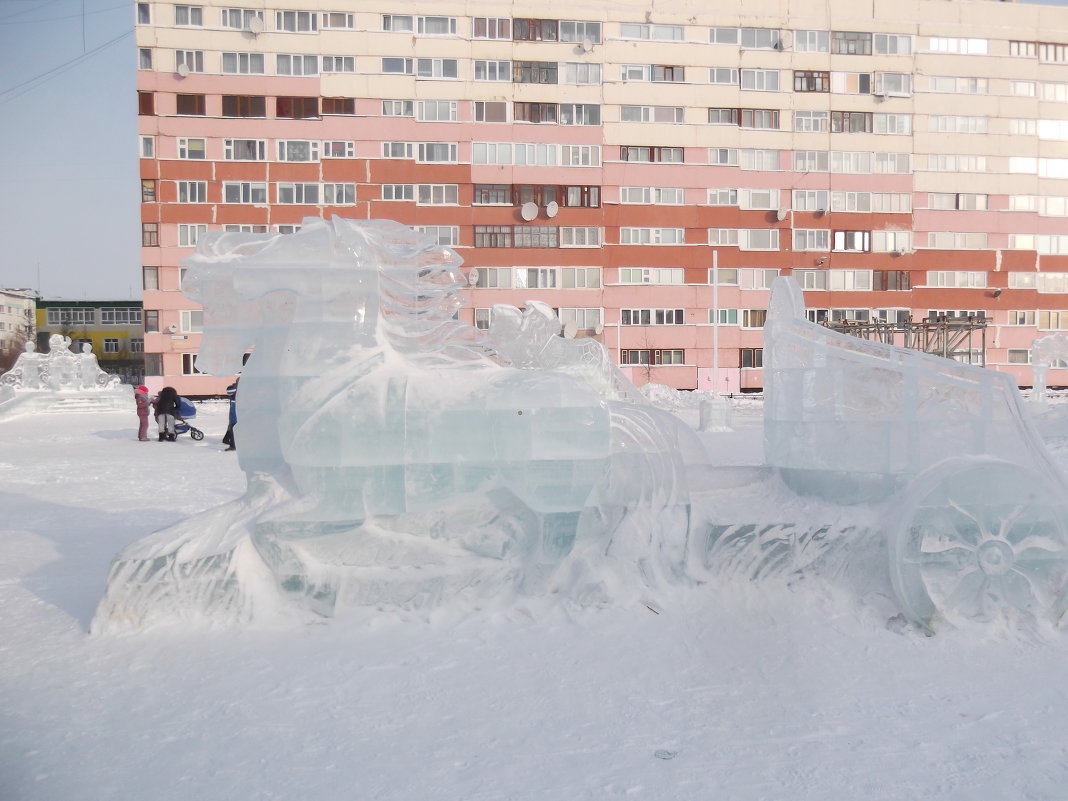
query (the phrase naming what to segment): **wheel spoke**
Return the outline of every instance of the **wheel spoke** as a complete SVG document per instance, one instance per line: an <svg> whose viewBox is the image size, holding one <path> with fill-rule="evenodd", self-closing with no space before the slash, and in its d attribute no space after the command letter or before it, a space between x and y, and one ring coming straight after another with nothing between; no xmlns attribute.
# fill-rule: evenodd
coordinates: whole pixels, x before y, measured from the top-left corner
<svg viewBox="0 0 1068 801"><path fill-rule="evenodd" d="M1002 588L1005 602L1017 609L1023 611L1028 611L1034 606L1036 599L1035 593L1031 583L1026 577L1014 570L1001 577Z"/></svg>
<svg viewBox="0 0 1068 801"><path fill-rule="evenodd" d="M984 612L985 608L984 600L988 585L988 581L985 575L979 570L974 570L962 576L954 590L946 598L943 606L948 610L958 611L970 618L977 618Z"/></svg>

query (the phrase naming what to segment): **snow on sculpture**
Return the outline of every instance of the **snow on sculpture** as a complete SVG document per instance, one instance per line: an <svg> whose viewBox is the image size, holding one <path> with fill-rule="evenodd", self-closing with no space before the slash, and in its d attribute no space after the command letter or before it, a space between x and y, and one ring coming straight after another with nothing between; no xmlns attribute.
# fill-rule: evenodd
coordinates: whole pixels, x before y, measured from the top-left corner
<svg viewBox="0 0 1068 801"><path fill-rule="evenodd" d="M905 616L928 627L938 620L966 621L987 620L1005 610L1060 620L1068 606L1068 483L1024 412L1016 385L1010 375L836 332L806 320L802 293L794 278L780 278L774 283L765 333L765 459L796 492L842 502L886 502L884 522L893 588Z"/></svg>
<svg viewBox="0 0 1068 801"><path fill-rule="evenodd" d="M92 628L102 632L180 618L243 622L273 613L332 615L338 608L368 605L427 609L454 599L558 593L585 603L619 597L621 571L632 570L631 592L677 580L685 574L688 514L685 465L702 451L690 431L669 414L644 403L596 342L561 339L559 322L544 305L494 308L494 324L487 333L453 319L465 280L455 253L402 225L387 221L333 220L309 219L292 235L219 233L202 238L187 264L186 292L204 306L204 334L197 367L217 375L234 374L248 348L254 350L241 375L239 461L249 480L246 496L134 543L115 559Z"/></svg>
<svg viewBox="0 0 1068 801"><path fill-rule="evenodd" d="M70 352L71 338L61 334L52 334L49 339L49 353L37 353L34 343L28 341L11 370L0 376L0 416L37 412L62 412L74 409L125 410L132 408L133 388L121 384L121 378L101 370L89 343L82 343L81 353Z"/></svg>

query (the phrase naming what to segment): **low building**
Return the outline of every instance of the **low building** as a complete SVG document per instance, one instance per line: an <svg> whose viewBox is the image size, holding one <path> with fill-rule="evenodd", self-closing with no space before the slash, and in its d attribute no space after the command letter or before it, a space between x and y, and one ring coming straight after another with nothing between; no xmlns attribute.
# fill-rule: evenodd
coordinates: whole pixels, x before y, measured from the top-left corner
<svg viewBox="0 0 1068 801"><path fill-rule="evenodd" d="M37 295L33 289L0 289L0 370L7 369L22 351L25 342L34 338L35 331L34 322L34 311Z"/></svg>
<svg viewBox="0 0 1068 801"><path fill-rule="evenodd" d="M106 372L123 377L124 382L136 385L144 381L144 336L142 303L134 300L96 301L41 300L37 302L36 321L36 338L38 352L48 352L49 338L54 334L61 334L72 338L71 349L78 353L86 342L91 345L101 367Z"/></svg>

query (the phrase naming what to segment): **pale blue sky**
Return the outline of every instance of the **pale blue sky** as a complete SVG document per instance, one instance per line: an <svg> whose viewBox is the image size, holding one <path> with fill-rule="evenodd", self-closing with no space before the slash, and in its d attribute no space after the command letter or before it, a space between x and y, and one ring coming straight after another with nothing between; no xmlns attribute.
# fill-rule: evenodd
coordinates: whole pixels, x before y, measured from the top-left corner
<svg viewBox="0 0 1068 801"><path fill-rule="evenodd" d="M0 0L0 230L5 240L0 262L0 287L34 287L51 299L123 299L140 297L140 238L135 87L134 2L127 0ZM1068 5L1068 0L1045 0L1050 5Z"/></svg>

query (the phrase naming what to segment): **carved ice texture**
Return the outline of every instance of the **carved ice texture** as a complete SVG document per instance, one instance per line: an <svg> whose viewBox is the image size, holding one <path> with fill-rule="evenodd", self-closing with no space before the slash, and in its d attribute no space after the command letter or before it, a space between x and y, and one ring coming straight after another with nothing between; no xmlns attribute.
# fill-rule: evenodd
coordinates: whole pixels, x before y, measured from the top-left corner
<svg viewBox="0 0 1068 801"><path fill-rule="evenodd" d="M676 418L643 402L597 341L561 339L559 321L544 304L495 308L488 333L454 319L466 281L457 254L394 222L307 219L292 235L221 233L203 237L186 265L185 291L204 306L204 334L197 368L222 376L239 371L245 351L253 351L240 377L238 458L249 482L245 497L136 542L114 561L92 629L100 632L180 618L243 621L276 613L332 615L339 607L368 605L429 609L444 603L560 593L581 603L602 602L682 579L685 573L689 505L685 462L700 458L701 446Z"/></svg>
<svg viewBox="0 0 1068 801"><path fill-rule="evenodd" d="M840 333L806 320L801 290L792 278L778 278L773 288L765 334L765 457L794 491L843 503L884 501L892 584L904 613L927 626L940 617L956 621L987 619L1003 608L1060 619L1065 609L1065 587L1068 582L1068 535L1065 479L1023 409L1018 390L1010 375Z"/></svg>
<svg viewBox="0 0 1068 801"><path fill-rule="evenodd" d="M83 342L80 353L70 352L71 338L61 334L53 334L49 340L49 353L37 353L33 342L26 342L24 351L10 370L0 376L0 416L5 416L38 412L60 412L93 410L133 410L133 388L121 383L121 378L101 370L89 344Z"/></svg>

